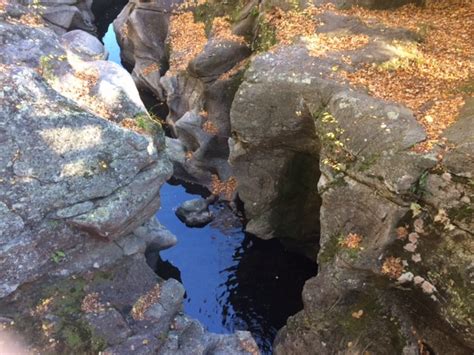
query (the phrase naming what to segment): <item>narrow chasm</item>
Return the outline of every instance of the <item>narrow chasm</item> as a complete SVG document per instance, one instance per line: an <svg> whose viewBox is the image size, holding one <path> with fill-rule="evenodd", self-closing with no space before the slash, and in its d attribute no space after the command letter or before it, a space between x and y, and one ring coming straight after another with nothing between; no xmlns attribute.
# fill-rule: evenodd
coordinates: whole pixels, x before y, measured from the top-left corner
<svg viewBox="0 0 474 355"><path fill-rule="evenodd" d="M245 217L238 207L232 206L227 202L217 201L210 205L210 211L214 217L213 221L204 227L192 228L185 225L177 216L175 212L184 202L198 198L208 198L211 194L207 188L173 178L161 188L161 210L156 214L158 221L178 237L178 244L173 248L159 252L150 247L146 252L147 264L161 277L165 279L173 278L181 282L186 290L184 306L184 312L200 321L209 331L222 334L230 333L239 330L247 330L251 332L257 343L262 354L271 354L273 341L279 329L283 327L290 316L303 309L301 294L305 281L314 276L317 271L316 263L298 253L291 252L275 239L267 241L255 237L245 232ZM113 27L112 22L126 3L121 2L109 7L94 3L93 9L97 20L98 34L109 54L109 59L121 65L120 50ZM168 113L166 104L159 102L150 92L140 92L142 100L149 111L158 117L165 118Z"/></svg>

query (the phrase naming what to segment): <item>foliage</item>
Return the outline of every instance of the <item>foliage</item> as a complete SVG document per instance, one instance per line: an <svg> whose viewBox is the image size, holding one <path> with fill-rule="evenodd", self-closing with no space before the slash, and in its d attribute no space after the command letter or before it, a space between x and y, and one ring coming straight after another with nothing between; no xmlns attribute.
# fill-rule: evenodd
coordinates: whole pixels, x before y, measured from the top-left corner
<svg viewBox="0 0 474 355"><path fill-rule="evenodd" d="M404 28L423 34L423 42L416 44L397 43L387 49L393 53L394 58L380 65L369 65L355 73L347 74L347 78L354 84L367 87L372 95L388 100L400 102L414 111L416 117L426 130L428 137L426 142L416 147L416 151L428 151L438 142L443 131L454 122L459 114L460 107L464 104L463 93L459 89L471 81L474 73L472 38L467 34L474 25L474 18L468 1L452 0L448 1L427 1L425 7L421 8L410 5L391 11L370 11L359 7L343 12L358 17L368 25L376 21L391 27Z"/></svg>
<svg viewBox="0 0 474 355"><path fill-rule="evenodd" d="M51 260L55 263L57 264L64 260L66 258L66 254L62 251L60 250L56 250L51 256Z"/></svg>

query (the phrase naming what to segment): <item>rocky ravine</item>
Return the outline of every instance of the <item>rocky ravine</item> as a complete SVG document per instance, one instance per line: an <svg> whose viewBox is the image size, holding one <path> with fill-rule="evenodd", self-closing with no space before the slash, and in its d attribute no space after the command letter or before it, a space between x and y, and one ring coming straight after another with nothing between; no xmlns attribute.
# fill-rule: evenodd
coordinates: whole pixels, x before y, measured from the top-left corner
<svg viewBox="0 0 474 355"><path fill-rule="evenodd" d="M307 282L303 295L305 309L290 319L275 341L275 352L279 354L385 353L406 354L426 353L461 354L472 352L472 254L473 144L471 131L473 126L472 99L467 98L458 119L443 134L432 150L419 149L420 143L433 138L433 131L426 132L414 113L401 104L369 94L370 90L353 87L348 79L360 69L370 67L396 71L400 64L417 60L417 49L426 34L384 24L376 20L365 21L353 14L341 13L333 4L346 8L356 4L372 8L395 7L411 2L420 5L425 1L315 1L316 8L308 8L309 2L277 1L250 1L221 4L210 0L193 7L179 7L181 3L157 1L145 4L130 2L115 24L124 52L124 59L135 66L135 81L168 102L171 111L166 121L174 128L177 139L167 141L174 164L185 178L206 182L211 174L217 174L220 179L237 182L237 191L249 220L247 230L262 238L278 237L288 246L299 250L319 262L319 275ZM249 55L248 48L255 52L250 61L239 62ZM217 157L218 165L211 165L206 157ZM192 39L188 47L179 38ZM224 164L228 152L231 166ZM164 27L145 25L157 22ZM152 40L146 36L156 30Z"/></svg>
<svg viewBox="0 0 474 355"><path fill-rule="evenodd" d="M105 60L107 56L102 45L94 36L77 29L60 36L50 28L47 13L37 7L1 2L0 7L0 171L0 330L3 342L18 333L32 352L87 353L105 350L112 354L141 353L199 353L255 353L256 346L249 332L238 332L233 335L208 334L200 324L182 314L184 288L175 280L160 280L145 262L144 253L147 248L158 250L173 246L177 239L156 221L154 216L160 204L159 188L172 174L172 166L166 153L162 128L147 113L130 76L123 68Z"/></svg>

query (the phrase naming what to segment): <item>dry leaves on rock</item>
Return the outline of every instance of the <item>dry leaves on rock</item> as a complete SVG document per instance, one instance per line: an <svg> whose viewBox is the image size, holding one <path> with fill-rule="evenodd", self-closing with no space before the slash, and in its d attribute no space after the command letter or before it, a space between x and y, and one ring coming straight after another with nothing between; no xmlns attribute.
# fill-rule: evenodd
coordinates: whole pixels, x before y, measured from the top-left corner
<svg viewBox="0 0 474 355"><path fill-rule="evenodd" d="M136 320L145 320L145 314L149 307L158 301L160 297L161 293L160 285L156 284L153 288L144 295L141 296L134 305L131 312L132 317Z"/></svg>
<svg viewBox="0 0 474 355"><path fill-rule="evenodd" d="M217 135L219 132L219 130L217 126L212 122L208 120L203 125L203 131L212 135Z"/></svg>
<svg viewBox="0 0 474 355"><path fill-rule="evenodd" d="M349 233L340 243L341 246L350 249L360 249L360 246L363 239L363 237L358 234L354 233Z"/></svg>
<svg viewBox="0 0 474 355"><path fill-rule="evenodd" d="M215 195L223 195L226 199L231 200L236 190L237 185L237 181L235 177L231 177L226 181L221 181L217 175L212 175L211 188L211 192Z"/></svg>
<svg viewBox="0 0 474 355"><path fill-rule="evenodd" d="M102 312L105 311L105 307L100 301L99 295L96 291L85 296L81 304L81 310L85 313L93 313L97 314Z"/></svg>
<svg viewBox="0 0 474 355"><path fill-rule="evenodd" d="M393 279L398 279L402 274L404 270L404 268L402 262L400 258L390 256L385 259L382 266L381 273Z"/></svg>
<svg viewBox="0 0 474 355"><path fill-rule="evenodd" d="M352 317L356 319L360 319L363 316L364 312L363 310L359 310L357 311L352 313Z"/></svg>
<svg viewBox="0 0 474 355"><path fill-rule="evenodd" d="M212 25L212 36L218 39L236 42L241 43L245 43L245 40L243 36L239 36L232 33L231 22L228 16L224 17L218 17L214 18Z"/></svg>
<svg viewBox="0 0 474 355"><path fill-rule="evenodd" d="M402 226L403 227L398 227L396 231L397 235L397 239L404 240L406 239L408 235L408 231L407 228Z"/></svg>
<svg viewBox="0 0 474 355"><path fill-rule="evenodd" d="M207 40L204 23L199 22L195 22L193 14L190 12L185 12L171 16L169 34L169 43L171 47L170 70L173 74L186 69L190 61L192 60L203 50Z"/></svg>
<svg viewBox="0 0 474 355"><path fill-rule="evenodd" d="M426 142L417 146L416 151L429 151L440 139L442 132L455 121L464 102L461 88L472 82L474 74L474 47L472 43L474 24L474 3L470 1L456 0L440 1L428 0L426 6L422 8L409 5L390 11L370 11L359 7L344 12L358 17L368 23L375 20L391 27L402 27L418 32L424 39L419 45L397 42L393 42L394 51L400 55L399 59L385 65L369 65L364 69L346 75L353 84L367 87L372 95L404 104L413 111L419 123L425 128L428 138Z"/></svg>

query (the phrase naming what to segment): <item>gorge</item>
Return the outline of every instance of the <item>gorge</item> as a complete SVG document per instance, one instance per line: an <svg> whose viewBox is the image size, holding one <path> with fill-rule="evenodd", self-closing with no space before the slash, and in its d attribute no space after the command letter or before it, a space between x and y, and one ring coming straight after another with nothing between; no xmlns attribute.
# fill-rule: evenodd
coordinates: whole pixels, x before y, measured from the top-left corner
<svg viewBox="0 0 474 355"><path fill-rule="evenodd" d="M347 0L285 1L263 0L200 1L160 0L50 2L2 1L0 5L0 280L0 342L29 353L186 354L471 354L474 347L472 315L474 159L472 76L474 68L469 30L474 24L471 1ZM449 39L443 30L449 25Z"/></svg>

